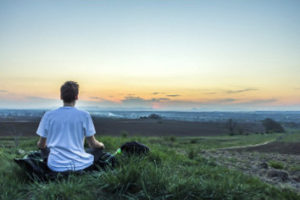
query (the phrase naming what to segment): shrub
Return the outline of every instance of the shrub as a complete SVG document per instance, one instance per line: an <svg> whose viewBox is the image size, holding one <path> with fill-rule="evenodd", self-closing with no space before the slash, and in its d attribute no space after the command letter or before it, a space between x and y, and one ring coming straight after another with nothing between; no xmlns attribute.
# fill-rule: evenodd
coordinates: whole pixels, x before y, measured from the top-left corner
<svg viewBox="0 0 300 200"><path fill-rule="evenodd" d="M191 148L188 153L188 158L193 159L195 158L197 154L193 148Z"/></svg>
<svg viewBox="0 0 300 200"><path fill-rule="evenodd" d="M175 142L176 141L176 137L174 136L170 136L169 140L170 138L170 141Z"/></svg>
<svg viewBox="0 0 300 200"><path fill-rule="evenodd" d="M197 143L197 139L191 139L190 142L192 144L196 144Z"/></svg>
<svg viewBox="0 0 300 200"><path fill-rule="evenodd" d="M124 130L122 131L121 132L121 137L126 138L128 137L128 132Z"/></svg>
<svg viewBox="0 0 300 200"><path fill-rule="evenodd" d="M270 118L267 118L263 120L262 123L265 129L265 132L268 133L277 132L281 133L285 132L284 128L282 127L280 123L277 122Z"/></svg>
<svg viewBox="0 0 300 200"><path fill-rule="evenodd" d="M278 161L270 161L269 164L270 166L276 169L284 169L285 165L284 167L284 164Z"/></svg>

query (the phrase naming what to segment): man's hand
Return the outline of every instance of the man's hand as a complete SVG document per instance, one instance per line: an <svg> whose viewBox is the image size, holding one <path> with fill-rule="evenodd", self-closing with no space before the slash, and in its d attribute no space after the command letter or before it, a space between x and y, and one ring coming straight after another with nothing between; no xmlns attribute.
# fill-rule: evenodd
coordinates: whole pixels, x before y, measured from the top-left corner
<svg viewBox="0 0 300 200"><path fill-rule="evenodd" d="M104 144L102 142L96 141L96 146L98 146L93 148L97 148L104 149L105 148Z"/></svg>
<svg viewBox="0 0 300 200"><path fill-rule="evenodd" d="M104 149L105 147L103 143L96 140L94 136L89 136L91 137L86 137L87 142L90 147L93 148L97 148Z"/></svg>

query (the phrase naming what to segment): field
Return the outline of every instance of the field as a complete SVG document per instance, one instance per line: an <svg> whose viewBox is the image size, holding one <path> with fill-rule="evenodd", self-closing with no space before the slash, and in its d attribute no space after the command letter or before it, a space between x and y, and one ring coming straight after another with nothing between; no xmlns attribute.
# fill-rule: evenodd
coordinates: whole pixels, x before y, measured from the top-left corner
<svg viewBox="0 0 300 200"><path fill-rule="evenodd" d="M181 199L292 199L300 199L298 178L300 162L299 154L294 152L284 152L288 154L272 154L251 150L259 146L249 146L266 143L273 144L272 142L292 144L300 142L299 133L284 135L278 134L258 134L239 136L185 137L168 136L162 137L127 137L127 133L120 137L105 136L97 138L105 143L107 152L113 152L124 142L136 140L147 145L151 148L151 153L143 157L126 157L117 155L121 165L114 170L98 172L82 175L73 175L65 179L49 182L41 182L28 180L21 169L11 160L16 157L22 157L25 152L36 149L37 137L0 137L0 199ZM287 179L283 179L280 175L267 176L269 171L285 171L288 175ZM241 146L248 146L247 148L241 148Z"/></svg>
<svg viewBox="0 0 300 200"><path fill-rule="evenodd" d="M157 120L123 119L116 119L108 118L94 117L93 121L98 134L102 135L111 136L120 136L125 133L130 136L200 136L214 136L223 135L228 133L225 122L215 122L181 121L161 119ZM0 119L0 136L34 136L38 126L40 118L29 119L28 117L26 117L15 120ZM248 123L240 123L244 130L244 133L249 133L262 132L260 123Z"/></svg>

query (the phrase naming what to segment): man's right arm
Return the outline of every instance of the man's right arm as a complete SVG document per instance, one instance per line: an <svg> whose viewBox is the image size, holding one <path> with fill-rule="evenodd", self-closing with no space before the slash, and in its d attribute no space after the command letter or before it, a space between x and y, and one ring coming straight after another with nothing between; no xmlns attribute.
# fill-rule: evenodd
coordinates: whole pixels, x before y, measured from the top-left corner
<svg viewBox="0 0 300 200"><path fill-rule="evenodd" d="M37 143L38 148L41 149L45 149L46 147L46 139L48 138L40 137Z"/></svg>
<svg viewBox="0 0 300 200"><path fill-rule="evenodd" d="M46 143L48 132L48 128L47 113L45 113L42 118L39 124L38 128L36 132L40 137L38 143L37 141L37 145L39 149L43 149L46 148Z"/></svg>
<svg viewBox="0 0 300 200"><path fill-rule="evenodd" d="M97 148L104 149L105 147L103 143L98 141L94 136L95 135L88 137L86 137L86 139L88 144L90 148Z"/></svg>

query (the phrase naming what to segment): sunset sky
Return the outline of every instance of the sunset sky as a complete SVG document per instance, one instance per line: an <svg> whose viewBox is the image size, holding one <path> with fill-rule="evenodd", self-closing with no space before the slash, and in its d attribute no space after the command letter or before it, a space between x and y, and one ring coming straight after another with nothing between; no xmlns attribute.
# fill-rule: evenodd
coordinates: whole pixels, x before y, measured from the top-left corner
<svg viewBox="0 0 300 200"><path fill-rule="evenodd" d="M77 81L80 85L80 91L78 105L84 107L98 107L102 109L144 109L200 111L275 110L300 110L300 0L244 0L227 1L159 0L119 0L68 0L36 1L28 0L0 0L0 108L51 108L62 105L59 99L59 87L67 80Z"/></svg>

